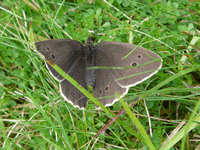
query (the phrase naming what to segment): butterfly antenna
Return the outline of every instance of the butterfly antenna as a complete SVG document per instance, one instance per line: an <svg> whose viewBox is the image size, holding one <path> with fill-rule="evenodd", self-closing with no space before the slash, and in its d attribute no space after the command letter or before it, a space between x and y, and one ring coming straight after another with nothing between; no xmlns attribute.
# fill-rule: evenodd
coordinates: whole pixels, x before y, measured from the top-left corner
<svg viewBox="0 0 200 150"><path fill-rule="evenodd" d="M87 35L83 29L72 19L71 18L67 18L72 21L83 31L85 35Z"/></svg>
<svg viewBox="0 0 200 150"><path fill-rule="evenodd" d="M107 21L102 25L95 31L94 30L94 34L93 32L92 35L90 37L95 35L99 29L103 27L106 23L112 21L110 20ZM74 22L84 33L86 35L87 35L84 30L82 30L82 29L73 19L69 18L68 19Z"/></svg>
<svg viewBox="0 0 200 150"><path fill-rule="evenodd" d="M106 24L106 23L112 21L110 20L107 21L96 30L93 34L97 34L95 33Z"/></svg>

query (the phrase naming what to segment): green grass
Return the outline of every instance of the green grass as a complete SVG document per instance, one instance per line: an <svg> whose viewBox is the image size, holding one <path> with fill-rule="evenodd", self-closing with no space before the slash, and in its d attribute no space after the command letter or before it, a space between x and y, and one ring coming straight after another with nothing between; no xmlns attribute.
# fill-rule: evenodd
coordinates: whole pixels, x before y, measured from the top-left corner
<svg viewBox="0 0 200 150"><path fill-rule="evenodd" d="M197 148L200 144L199 139L200 129L198 126L200 122L200 91L199 87L200 81L200 62L199 58L200 28L199 17L200 3L197 1L188 1L184 0L178 1L125 1L121 0L99 1L89 4L88 1L53 1L37 1L34 3L31 1L10 1L2 0L0 3L0 99L0 137L1 141L0 146L9 149L80 149L102 148L109 149L176 149L189 150ZM44 61L40 55L29 47L36 42L52 38L55 39L74 39L84 43L91 34L96 31L93 37L95 44L101 41L117 41L138 44L159 54L163 60L163 67L157 74L140 84L131 88L126 96L121 102L117 102L112 106L103 111L93 110L95 104L90 101L87 105L87 110L80 110L65 102L60 95L58 82L53 79L47 70L44 65ZM110 112L120 111L123 107L128 112L123 115L115 122L102 134L89 144L85 144L113 117ZM130 102L139 96L140 102L132 108L128 108L123 101ZM177 131L174 135L170 133ZM171 139L167 139L169 135Z"/></svg>

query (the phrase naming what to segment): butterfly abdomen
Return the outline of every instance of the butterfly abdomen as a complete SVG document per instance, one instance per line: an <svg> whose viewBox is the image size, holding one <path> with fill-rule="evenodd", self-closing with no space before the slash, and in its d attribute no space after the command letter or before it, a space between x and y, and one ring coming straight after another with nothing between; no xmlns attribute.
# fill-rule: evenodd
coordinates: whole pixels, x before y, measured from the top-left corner
<svg viewBox="0 0 200 150"><path fill-rule="evenodd" d="M91 87L93 87L96 81L96 69L87 69L89 67L93 67L95 66L91 64L87 64L86 67L86 71L85 78L86 83Z"/></svg>
<svg viewBox="0 0 200 150"><path fill-rule="evenodd" d="M93 87L96 81L96 69L88 69L88 67L92 67L96 66L95 61L95 52L93 44L93 42L91 42L91 38L88 38L88 39L84 47L84 57L86 70L85 75L85 80L88 85L92 87Z"/></svg>

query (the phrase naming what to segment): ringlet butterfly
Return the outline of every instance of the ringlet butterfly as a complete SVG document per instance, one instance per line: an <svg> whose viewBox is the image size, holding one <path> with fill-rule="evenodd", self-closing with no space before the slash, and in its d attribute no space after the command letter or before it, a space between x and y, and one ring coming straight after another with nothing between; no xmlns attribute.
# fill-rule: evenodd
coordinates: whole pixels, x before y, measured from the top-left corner
<svg viewBox="0 0 200 150"><path fill-rule="evenodd" d="M93 93L95 98L106 97L98 100L105 106L110 106L114 104L119 98L115 95L115 91L116 92L121 95L120 97L126 96L124 95L128 93L129 88L138 84L149 78L158 72L162 65L162 60L159 55L151 51L139 46L130 54L127 58L123 59L122 58L131 52L137 45L131 44L111 41L101 42L94 46L92 40L90 35L84 45L76 40L62 39L55 39L43 41L35 43L37 50L60 67L64 71L68 74L80 84L83 88L87 89L87 85L93 87ZM86 108L87 97L78 90L68 81L57 72L48 64L45 62L46 66L51 74L56 80L60 82L60 92L63 98L74 106L82 109ZM132 67L128 69L86 69L89 67L96 67L94 66L119 67ZM135 74L139 74L135 76L130 76ZM121 78L123 80L115 80Z"/></svg>

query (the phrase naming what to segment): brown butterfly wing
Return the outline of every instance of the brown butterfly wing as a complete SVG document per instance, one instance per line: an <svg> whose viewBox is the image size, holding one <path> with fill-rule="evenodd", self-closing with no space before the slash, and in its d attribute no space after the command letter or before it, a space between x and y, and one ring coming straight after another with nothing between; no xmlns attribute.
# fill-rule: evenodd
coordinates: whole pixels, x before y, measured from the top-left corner
<svg viewBox="0 0 200 150"><path fill-rule="evenodd" d="M74 40L64 39L56 39L52 40L48 40L35 43L37 50L41 53L48 59L49 59L59 66L59 67L67 73L76 61L80 58L82 53L82 49L83 45L79 42ZM51 74L55 79L59 81L63 80L63 77L58 73L49 65L46 62L46 65Z"/></svg>
<svg viewBox="0 0 200 150"><path fill-rule="evenodd" d="M37 50L41 53L48 59L49 59L59 66L59 67L73 78L83 87L87 90L87 85L85 81L85 64L82 58L82 51L83 46L80 42L73 40L64 39L60 39L58 40L49 40L35 43ZM63 77L49 65L45 62L48 69L53 77L60 82L60 90L62 97L74 106L77 107L81 108L85 108L86 106L87 97L84 95L78 90L68 81Z"/></svg>
<svg viewBox="0 0 200 150"><path fill-rule="evenodd" d="M117 97L115 92L116 92L122 97L127 93L129 88L123 88L116 83L115 78L110 71L111 70L105 69L97 69L97 74L95 86L93 88L93 93L95 98L99 98L97 99L105 106L110 106L114 104L119 98ZM102 62L100 58L99 60L97 56L97 65L101 66Z"/></svg>
<svg viewBox="0 0 200 150"><path fill-rule="evenodd" d="M135 64L139 65L143 65L134 68L126 69L109 69L114 78L117 79L127 77L130 77L116 82L123 87L130 87L138 84L149 78L159 71L158 70L162 67L162 60L159 55L153 52L142 47L138 47L126 58L122 60L122 58L128 54L134 49L136 45L132 44L117 42L101 42L94 46L98 49L97 51L97 55L102 62L101 66L114 67L130 67ZM128 76L135 75L135 74L139 74L138 75L131 77ZM155 62L156 59L160 59L156 61Z"/></svg>
<svg viewBox="0 0 200 150"><path fill-rule="evenodd" d="M60 92L62 96L66 101L70 103L75 107L82 108L80 109L85 109L86 107L87 97L83 94L73 85L68 81L65 78L64 80L60 82ZM85 63L83 58L80 58L72 67L69 72L69 75L75 80L79 83L79 85L86 89L87 89L87 85L85 81Z"/></svg>
<svg viewBox="0 0 200 150"><path fill-rule="evenodd" d="M122 98L128 91L129 87L136 85L151 77L153 75L160 69L162 65L161 61L155 61L148 64L134 68L128 69L97 69L97 75L96 82L95 86L93 90L94 95L96 98L105 97L109 97L107 98L99 99L99 101L103 104L107 106L111 105L118 100L118 98L115 93L116 92L121 95ZM147 63L156 59L160 59L160 57L155 53L142 47L138 47L131 55L126 58L122 60L122 58L128 54L133 50L136 45L132 44L117 42L102 42L95 45L96 53L96 65L98 66L115 67L131 67L133 63L139 65L141 65ZM138 75L121 80L116 81L116 79L122 78L133 75L139 73L144 73ZM142 72L149 71L151 72L145 73Z"/></svg>

